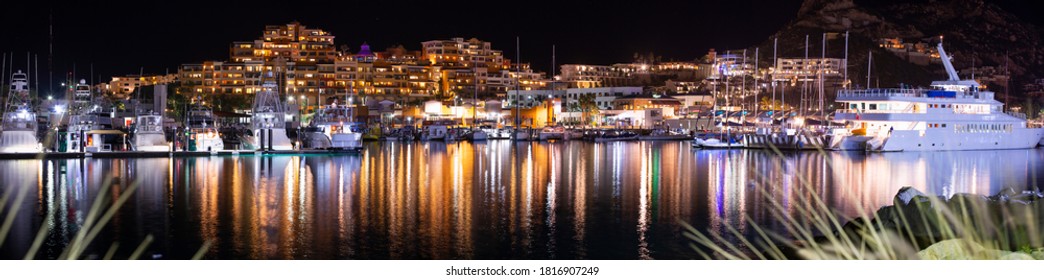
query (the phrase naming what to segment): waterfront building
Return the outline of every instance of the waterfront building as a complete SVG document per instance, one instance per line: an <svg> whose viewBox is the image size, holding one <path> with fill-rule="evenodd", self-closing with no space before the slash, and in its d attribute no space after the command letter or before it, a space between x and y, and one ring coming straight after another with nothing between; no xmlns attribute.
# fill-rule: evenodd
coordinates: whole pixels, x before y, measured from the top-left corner
<svg viewBox="0 0 1044 280"><path fill-rule="evenodd" d="M143 75L134 74L132 75L116 76L112 77L110 81L106 83L103 83L93 86L97 89L106 93L117 95L119 97L126 97L135 92L136 89L140 87L161 84L168 84L176 82L178 79L178 75L174 74L158 75Z"/></svg>
<svg viewBox="0 0 1044 280"><path fill-rule="evenodd" d="M491 43L474 38L467 40L460 38L454 38L447 40L435 40L422 42L422 47L423 59L428 61L432 65L438 65L448 68L481 68L506 69L509 65L509 61L504 59L502 51L491 49Z"/></svg>
<svg viewBox="0 0 1044 280"><path fill-rule="evenodd" d="M634 86L636 83L631 76L632 72L630 68L612 66L577 64L565 64L560 66L561 72L561 81L565 83L571 88L590 88L611 87Z"/></svg>
<svg viewBox="0 0 1044 280"><path fill-rule="evenodd" d="M838 82L843 78L844 74L843 69L846 64L844 59L836 58L811 58L807 59L801 58L778 58L777 61L778 68L774 70L773 75L775 80L798 81L813 81L820 77L827 81Z"/></svg>

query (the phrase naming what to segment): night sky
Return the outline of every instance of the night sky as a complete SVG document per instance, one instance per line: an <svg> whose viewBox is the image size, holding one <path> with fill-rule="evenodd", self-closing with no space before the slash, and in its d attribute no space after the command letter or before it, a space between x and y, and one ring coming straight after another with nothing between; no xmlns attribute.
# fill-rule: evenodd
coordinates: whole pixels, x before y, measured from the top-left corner
<svg viewBox="0 0 1044 280"><path fill-rule="evenodd" d="M217 2L153 1L118 4L90 1L71 3L50 3L46 1L32 1L18 13L5 12L1 18L5 38L0 43L0 52L15 52L22 66L27 51L39 54L41 81L47 83L48 12L53 10L55 83L59 83L75 62L78 77L86 78L92 62L95 75L107 79L113 75L137 74L142 66L146 74L173 72L180 63L228 59L228 47L232 41L249 41L259 37L265 25L298 21L307 26L322 28L336 36L335 44L348 45L353 53L365 41L376 51L400 43L410 50L420 50L420 41L455 37L476 38L492 42L493 48L503 50L508 58L515 59L515 36L520 36L522 61L530 62L537 70L550 71L552 46L556 44L558 64L569 63L605 64L631 61L634 53L653 52L667 60L692 60L706 53L709 48L740 48L760 42L793 18L802 1L764 1L730 0L726 1L630 2L588 1L518 1L519 7L506 8L507 1L365 1L288 1L273 5L260 1L255 4L234 4Z"/></svg>
<svg viewBox="0 0 1044 280"><path fill-rule="evenodd" d="M522 61L532 63L537 70L550 72L552 44L557 46L557 63L606 64L631 61L634 53L654 53L668 60L692 60L705 54L708 49L742 48L761 42L794 18L802 0L766 1L739 0L683 1L419 1L284 1L276 5L265 1L241 1L237 4L220 1L148 1L121 3L86 1L67 3L30 0L6 3L0 18L4 38L0 42L0 52L14 52L20 69L24 67L26 51L39 54L40 76L44 85L47 78L48 16L53 13L55 84L62 82L75 63L78 78L88 78L91 63L96 77L107 79L114 75L137 74L142 67L146 74L174 73L179 64L207 60L228 60L230 42L254 40L259 37L265 25L298 21L307 26L325 29L336 36L336 44L349 46L352 53L365 41L377 52L399 43L411 50L419 50L421 40L476 37L493 43L493 48L503 50L507 58L515 59L515 36L521 37ZM1032 1L1014 0L996 0L1002 6L1034 24L1041 24L1044 18L1035 15ZM915 2L928 0L885 0L891 2Z"/></svg>

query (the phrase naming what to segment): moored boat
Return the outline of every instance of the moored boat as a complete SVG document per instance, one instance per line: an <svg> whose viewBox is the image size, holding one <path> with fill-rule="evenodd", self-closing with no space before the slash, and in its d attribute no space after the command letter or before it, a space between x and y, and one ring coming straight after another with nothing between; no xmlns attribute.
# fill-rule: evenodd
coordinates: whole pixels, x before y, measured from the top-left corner
<svg viewBox="0 0 1044 280"><path fill-rule="evenodd" d="M835 131L831 140L831 149L857 149L863 146L865 150L878 152L893 151L989 150L994 149L1022 149L1036 146L1044 135L1044 128L1034 127L1027 121L1024 114L1003 111L1004 104L996 100L994 92L984 90L976 80L960 80L941 43L937 47L948 76L947 80L933 82L928 89L915 88L841 90L836 99L844 107L835 114L835 121L848 123L848 131Z"/></svg>

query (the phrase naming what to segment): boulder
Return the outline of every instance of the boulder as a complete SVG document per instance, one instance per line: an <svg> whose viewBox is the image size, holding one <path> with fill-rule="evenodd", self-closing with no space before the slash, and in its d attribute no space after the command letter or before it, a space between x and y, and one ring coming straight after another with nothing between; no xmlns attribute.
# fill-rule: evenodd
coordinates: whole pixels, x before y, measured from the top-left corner
<svg viewBox="0 0 1044 280"><path fill-rule="evenodd" d="M936 243L918 252L918 257L927 260L968 260L977 259L977 255L986 250L983 246L973 241L962 239L951 239Z"/></svg>
<svg viewBox="0 0 1044 280"><path fill-rule="evenodd" d="M909 186L903 186L898 192L895 196L893 200L893 204L898 205L907 205L916 200L919 201L927 201L928 196L920 191Z"/></svg>

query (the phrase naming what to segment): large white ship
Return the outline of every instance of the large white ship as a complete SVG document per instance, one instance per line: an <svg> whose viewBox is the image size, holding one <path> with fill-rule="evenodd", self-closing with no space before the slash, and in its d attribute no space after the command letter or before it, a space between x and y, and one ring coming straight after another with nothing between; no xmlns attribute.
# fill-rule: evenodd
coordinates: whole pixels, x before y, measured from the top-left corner
<svg viewBox="0 0 1044 280"><path fill-rule="evenodd" d="M1022 149L1034 147L1044 134L1044 128L1031 127L1023 114L1004 111L1004 105L994 99L994 92L987 91L974 80L960 80L940 42L937 49L950 79L943 81L934 81L929 89L867 89L838 91L837 100L844 107L835 114L835 121L849 123L849 129L837 129L830 137L830 148L840 150L901 151L983 150L998 149Z"/></svg>

